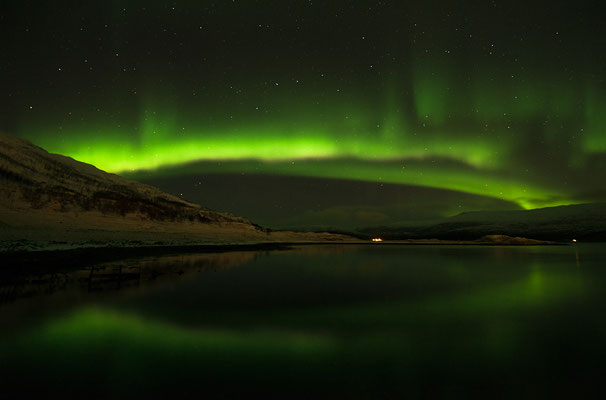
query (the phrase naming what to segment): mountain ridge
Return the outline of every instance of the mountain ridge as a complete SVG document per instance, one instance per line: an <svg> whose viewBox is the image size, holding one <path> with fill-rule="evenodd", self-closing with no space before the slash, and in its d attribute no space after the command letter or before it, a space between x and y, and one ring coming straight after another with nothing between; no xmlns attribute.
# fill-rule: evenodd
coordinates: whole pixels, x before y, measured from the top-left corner
<svg viewBox="0 0 606 400"><path fill-rule="evenodd" d="M472 240L489 235L505 235L513 237L520 236L544 240L568 241L572 240L597 241L606 241L606 203L588 203L527 210L493 211L479 211L465 212L424 226L393 226L371 227L360 229L360 233L373 236L380 236L391 239L427 238Z"/></svg>
<svg viewBox="0 0 606 400"><path fill-rule="evenodd" d="M108 213L118 212L123 216L130 213L139 213L153 220L178 219L197 219L203 221L213 221L251 223L244 218L214 211L163 192L154 187L128 180L117 175L105 172L90 164L83 163L66 156L51 153L25 140L0 134L0 178L3 178L3 196L0 200L5 207L14 208L54 209L60 211L88 211L96 209ZM181 214L175 214L178 208Z"/></svg>
<svg viewBox="0 0 606 400"><path fill-rule="evenodd" d="M103 171L92 165L80 162L68 157L51 153L27 141L0 133L0 241L8 242L31 241L56 241L72 243L110 243L117 245L134 242L184 244L221 243L283 242L338 240L354 240L344 235L322 233L273 232L250 222L245 218L209 209L164 192L159 189Z"/></svg>

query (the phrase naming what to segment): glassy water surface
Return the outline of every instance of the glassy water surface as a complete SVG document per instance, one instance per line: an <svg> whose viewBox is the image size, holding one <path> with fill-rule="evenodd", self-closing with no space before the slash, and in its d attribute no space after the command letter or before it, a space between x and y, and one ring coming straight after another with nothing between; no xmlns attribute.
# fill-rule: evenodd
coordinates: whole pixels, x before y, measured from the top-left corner
<svg viewBox="0 0 606 400"><path fill-rule="evenodd" d="M251 394L287 395L291 397L325 396L362 397L467 397L471 395L496 397L593 394L600 393L606 355L606 298L606 252L602 244L581 244L573 246L517 247L463 246L302 246L280 251L241 251L213 254L190 254L126 260L75 271L37 275L4 276L0 278L0 382L4 388L55 392L92 397L239 396Z"/></svg>

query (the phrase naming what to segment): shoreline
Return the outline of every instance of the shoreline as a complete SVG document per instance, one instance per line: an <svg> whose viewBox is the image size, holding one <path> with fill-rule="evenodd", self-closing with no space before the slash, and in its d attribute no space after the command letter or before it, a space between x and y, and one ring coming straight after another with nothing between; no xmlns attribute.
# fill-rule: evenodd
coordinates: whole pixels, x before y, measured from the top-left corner
<svg viewBox="0 0 606 400"><path fill-rule="evenodd" d="M188 254L221 253L241 251L248 252L289 250L296 246L434 246L495 246L499 247L516 246L566 246L571 244L566 242L552 242L529 240L525 242L507 242L440 240L405 240L374 242L368 241L325 241L234 243L169 244L140 244L114 245L110 242L102 246L88 246L68 248L43 248L36 250L0 251L4 263L1 272L20 270L34 271L54 266L63 269L81 268L107 262L146 257L157 257L169 255Z"/></svg>

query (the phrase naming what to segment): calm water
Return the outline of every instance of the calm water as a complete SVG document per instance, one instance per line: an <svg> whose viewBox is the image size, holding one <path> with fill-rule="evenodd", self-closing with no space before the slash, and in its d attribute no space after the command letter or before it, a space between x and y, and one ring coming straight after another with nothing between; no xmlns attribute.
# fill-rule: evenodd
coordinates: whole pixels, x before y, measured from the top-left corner
<svg viewBox="0 0 606 400"><path fill-rule="evenodd" d="M391 246L306 246L283 251L177 255L125 261L61 274L0 278L0 391L19 390L22 394L32 390L90 397L237 397L260 393L293 397L393 398L486 397L495 398L599 395L606 368L606 246L598 244L555 247Z"/></svg>

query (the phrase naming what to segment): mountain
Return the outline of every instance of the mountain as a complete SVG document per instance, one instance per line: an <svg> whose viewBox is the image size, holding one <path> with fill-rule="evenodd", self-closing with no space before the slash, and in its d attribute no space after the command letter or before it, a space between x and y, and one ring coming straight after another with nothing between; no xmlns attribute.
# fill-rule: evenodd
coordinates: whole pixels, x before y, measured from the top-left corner
<svg viewBox="0 0 606 400"><path fill-rule="evenodd" d="M264 226L278 229L303 230L327 229L331 227L347 230L380 224L397 225L425 223L429 220L438 220L447 215L476 210L509 210L522 209L515 203L490 197L443 189L401 184L321 177L242 172L246 167L233 165L238 161L226 162L209 161L192 163L181 166L166 167L151 171L124 172L122 176L160 188L167 193L180 195L190 200L214 209L220 209L236 215L243 215Z"/></svg>
<svg viewBox="0 0 606 400"><path fill-rule="evenodd" d="M126 179L114 174L107 173L92 166L58 154L52 154L24 140L0 134L0 240L12 242L23 240L41 240L73 243L153 241L157 242L218 243L284 241L343 240L348 238L340 235L282 232L272 232L253 224L245 218L211 210L163 192L157 188Z"/></svg>
<svg viewBox="0 0 606 400"><path fill-rule="evenodd" d="M426 238L472 240L488 235L500 235L517 236L545 240L569 241L573 239L581 241L606 241L606 204L602 203L552 207L530 210L465 212L430 225L420 226L379 227L362 229L361 233L373 236L380 236L391 239Z"/></svg>
<svg viewBox="0 0 606 400"><path fill-rule="evenodd" d="M75 161L71 158L56 154L51 154L27 141L2 135L0 139L0 177L2 184L2 197L0 203L4 211L30 209L48 212L82 212L97 211L108 215L117 214L124 216L133 214L144 219L159 221L181 221L250 223L243 218L213 211L160 191L159 189L122 178L116 175L104 172L91 165ZM21 222L26 215L20 214L17 219Z"/></svg>

